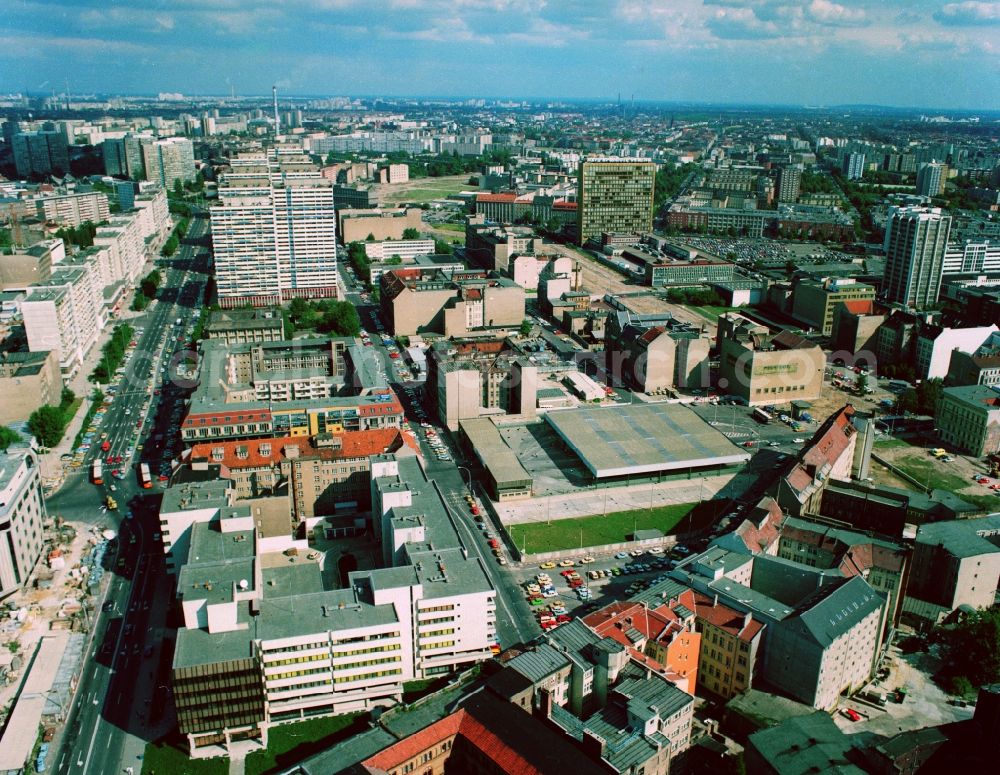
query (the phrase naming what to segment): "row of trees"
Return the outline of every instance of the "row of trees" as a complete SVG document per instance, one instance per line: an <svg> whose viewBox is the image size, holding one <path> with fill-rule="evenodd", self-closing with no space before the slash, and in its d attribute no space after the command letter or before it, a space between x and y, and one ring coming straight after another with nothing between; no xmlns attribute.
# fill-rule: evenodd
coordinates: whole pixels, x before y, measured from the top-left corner
<svg viewBox="0 0 1000 775"><path fill-rule="evenodd" d="M89 247L94 244L94 239L98 226L89 220L84 222L77 227L65 227L61 228L55 232L55 236L59 237L66 243L67 247L74 246L81 248Z"/></svg>
<svg viewBox="0 0 1000 775"><path fill-rule="evenodd" d="M134 334L134 329L126 323L122 323L116 326L109 341L103 347L101 360L90 375L90 380L101 384L108 384L122 361L128 346Z"/></svg>
<svg viewBox="0 0 1000 775"><path fill-rule="evenodd" d="M56 406L45 405L40 407L31 414L28 420L28 427L32 434L43 447L54 447L60 442L67 426L72 419L78 406L75 394L69 388L63 387L60 404Z"/></svg>
<svg viewBox="0 0 1000 775"><path fill-rule="evenodd" d="M678 303L696 306L725 306L725 301L716 291L705 288L680 288L667 290L665 294L668 301Z"/></svg>
<svg viewBox="0 0 1000 775"><path fill-rule="evenodd" d="M659 211L666 202L674 198L679 192L686 178L693 170L697 169L697 165L691 164L685 164L675 168L663 167L657 169L654 186L654 211Z"/></svg>

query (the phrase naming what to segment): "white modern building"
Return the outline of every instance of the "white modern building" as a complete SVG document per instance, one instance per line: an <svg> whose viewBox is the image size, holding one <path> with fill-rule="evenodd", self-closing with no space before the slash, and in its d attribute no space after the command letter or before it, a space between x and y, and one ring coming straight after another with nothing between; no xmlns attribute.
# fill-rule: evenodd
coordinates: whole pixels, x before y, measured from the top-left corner
<svg viewBox="0 0 1000 775"><path fill-rule="evenodd" d="M966 274L985 274L1000 273L1000 242L992 242L988 240L949 244L945 253L943 265L943 275Z"/></svg>
<svg viewBox="0 0 1000 775"><path fill-rule="evenodd" d="M430 239L416 239L412 240L387 240L364 243L366 255L371 261L385 261L397 255L404 263L413 261L417 256L434 254L435 250L435 242Z"/></svg>
<svg viewBox="0 0 1000 775"><path fill-rule="evenodd" d="M179 567L177 590L185 625L178 632L173 668L174 693L180 727L195 757L226 753L232 739L254 739L266 744L268 728L276 723L318 715L367 710L401 700L403 682L441 675L489 658L496 640L495 592L480 561L463 548L443 502L415 456L378 455L371 458L372 530L382 549L383 567L352 571L342 586L336 564L341 552L315 551L307 540L266 532L252 515L252 505L232 507L223 482L188 484L178 493L167 492L161 519L166 547ZM241 703L238 713L220 711L218 693ZM306 521L308 529L323 531L323 516Z"/></svg>
<svg viewBox="0 0 1000 775"><path fill-rule="evenodd" d="M70 194L56 196L41 197L36 200L38 216L43 219L66 226L76 227L87 221L96 224L106 220L110 214L109 204L107 195L101 192L90 192L86 193Z"/></svg>
<svg viewBox="0 0 1000 775"><path fill-rule="evenodd" d="M45 518L45 506L41 491L41 478L38 458L32 450L25 448L11 448L0 452L0 599L4 598L23 587L39 559L44 546L43 533L43 522Z"/></svg>

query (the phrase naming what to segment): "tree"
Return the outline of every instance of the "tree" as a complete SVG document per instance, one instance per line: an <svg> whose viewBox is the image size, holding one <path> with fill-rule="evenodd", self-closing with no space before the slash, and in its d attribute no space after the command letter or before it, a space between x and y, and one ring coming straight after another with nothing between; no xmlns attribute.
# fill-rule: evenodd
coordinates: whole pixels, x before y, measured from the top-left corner
<svg viewBox="0 0 1000 775"><path fill-rule="evenodd" d="M161 255L168 257L172 256L176 251L179 245L179 240L173 233L167 240L161 250Z"/></svg>
<svg viewBox="0 0 1000 775"><path fill-rule="evenodd" d="M922 414L929 415L936 414L937 404L941 397L944 385L941 378L924 379L916 390L916 394L918 409Z"/></svg>
<svg viewBox="0 0 1000 775"><path fill-rule="evenodd" d="M528 336L531 334L533 327L532 321L528 318L525 318L520 325L519 332L521 336Z"/></svg>
<svg viewBox="0 0 1000 775"><path fill-rule="evenodd" d="M859 395L863 395L868 387L869 383L868 377L865 373L858 376L857 384L857 388Z"/></svg>
<svg viewBox="0 0 1000 775"><path fill-rule="evenodd" d="M6 450L13 444L21 440L20 435L16 432L5 426L0 426L0 450Z"/></svg>
<svg viewBox="0 0 1000 775"><path fill-rule="evenodd" d="M901 394L897 399L895 406L896 411L901 414L914 413L918 411L919 404L917 396L917 392L913 389L909 388Z"/></svg>
<svg viewBox="0 0 1000 775"><path fill-rule="evenodd" d="M420 235L419 231L415 228L409 227L411 228L407 228L403 231L402 238L404 240L413 240L420 239Z"/></svg>
<svg viewBox="0 0 1000 775"><path fill-rule="evenodd" d="M454 248L451 244L443 240L435 238L434 242L435 244L435 254L449 255L453 254Z"/></svg>
<svg viewBox="0 0 1000 775"><path fill-rule="evenodd" d="M966 688L960 681L956 683L956 679L965 678L973 688L1000 681L1000 608L994 606L988 609L982 609L966 615L955 624L934 630L933 638L940 644L944 677L950 680L954 688Z"/></svg>
<svg viewBox="0 0 1000 775"><path fill-rule="evenodd" d="M41 407L31 414L28 421L28 428L43 446L51 448L57 445L62 437L65 426L64 414L60 408L45 405Z"/></svg>

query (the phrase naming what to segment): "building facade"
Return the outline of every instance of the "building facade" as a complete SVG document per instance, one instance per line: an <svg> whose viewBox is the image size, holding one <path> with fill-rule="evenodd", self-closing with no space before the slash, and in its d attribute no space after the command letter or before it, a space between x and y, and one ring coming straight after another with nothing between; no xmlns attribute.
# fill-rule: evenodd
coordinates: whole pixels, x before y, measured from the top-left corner
<svg viewBox="0 0 1000 775"><path fill-rule="evenodd" d="M898 303L913 309L924 309L937 303L939 295L945 255L951 226L951 217L936 208L905 207L890 209L884 247L887 257L883 288L887 301Z"/></svg>
<svg viewBox="0 0 1000 775"><path fill-rule="evenodd" d="M943 442L951 445L969 454L979 457L1000 452L1000 389L983 385L971 385L945 388L942 392L935 417L939 436Z"/></svg>
<svg viewBox="0 0 1000 775"><path fill-rule="evenodd" d="M10 448L0 452L0 600L24 587L44 548L43 523L46 517L45 503L42 494L40 467L38 458L32 450L24 448Z"/></svg>
<svg viewBox="0 0 1000 775"><path fill-rule="evenodd" d="M220 306L226 307L274 305L293 298L339 298L336 243L336 215L330 182L316 173L282 171L279 163L260 158L257 170L223 177L219 189L219 202L210 209L217 286Z"/></svg>
<svg viewBox="0 0 1000 775"><path fill-rule="evenodd" d="M166 190L173 190L178 179L182 184L195 180L196 175L192 141L184 138L172 137L141 143L140 148L143 161L144 179L160 184Z"/></svg>
<svg viewBox="0 0 1000 775"><path fill-rule="evenodd" d="M826 336L832 335L836 307L846 302L865 302L874 301L876 292L874 287L851 279L839 279L823 278L818 280L804 279L794 283L792 298L792 317Z"/></svg>
<svg viewBox="0 0 1000 775"><path fill-rule="evenodd" d="M25 420L37 409L43 406L56 406L60 404L63 385L58 357L54 351L0 353L0 392L3 396L0 406L0 426Z"/></svg>

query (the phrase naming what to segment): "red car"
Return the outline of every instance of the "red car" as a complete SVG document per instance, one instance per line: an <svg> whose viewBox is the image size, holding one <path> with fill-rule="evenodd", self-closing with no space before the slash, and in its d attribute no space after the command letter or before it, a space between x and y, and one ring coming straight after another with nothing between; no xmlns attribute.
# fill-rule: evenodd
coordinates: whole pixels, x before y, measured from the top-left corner
<svg viewBox="0 0 1000 775"><path fill-rule="evenodd" d="M746 448L753 448L756 442L752 441L747 441L742 444Z"/></svg>
<svg viewBox="0 0 1000 775"><path fill-rule="evenodd" d="M499 548L499 542L498 540L494 538L489 540L489 546L493 549Z"/></svg>
<svg viewBox="0 0 1000 775"><path fill-rule="evenodd" d="M105 462L108 464L115 462L114 457L112 456L108 456Z"/></svg>
<svg viewBox="0 0 1000 775"><path fill-rule="evenodd" d="M576 572L570 569L567 569L560 572L562 576L566 577L570 576Z"/></svg>
<svg viewBox="0 0 1000 775"><path fill-rule="evenodd" d="M842 710L842 714L853 722L861 721L862 717L859 713L850 708L846 708Z"/></svg>
<svg viewBox="0 0 1000 775"><path fill-rule="evenodd" d="M984 485L989 484L990 480L985 477L981 477L977 479L977 483Z"/></svg>
<svg viewBox="0 0 1000 775"><path fill-rule="evenodd" d="M564 614L565 615L560 615L556 617L556 622L562 624L560 623L565 623L570 621L570 617L569 616Z"/></svg>

